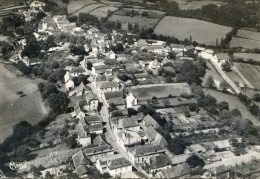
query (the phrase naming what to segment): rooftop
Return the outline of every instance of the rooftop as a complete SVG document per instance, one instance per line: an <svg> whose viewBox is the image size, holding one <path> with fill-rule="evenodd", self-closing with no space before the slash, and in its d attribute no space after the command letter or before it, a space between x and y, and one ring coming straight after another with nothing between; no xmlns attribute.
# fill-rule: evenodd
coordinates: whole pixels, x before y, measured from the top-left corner
<svg viewBox="0 0 260 179"><path fill-rule="evenodd" d="M122 158L119 158L108 161L107 165L110 170L114 170L119 168L128 167L126 166L131 166L131 164L126 158L120 157Z"/></svg>
<svg viewBox="0 0 260 179"><path fill-rule="evenodd" d="M139 156L150 155L154 154L155 153L165 152L165 149L160 145L148 144L144 144L146 145L140 145L129 149L132 150L133 155L137 157Z"/></svg>
<svg viewBox="0 0 260 179"><path fill-rule="evenodd" d="M162 154L164 155L152 156L150 159L150 165L151 169L157 169L165 167L171 165L171 161L168 155L166 154Z"/></svg>
<svg viewBox="0 0 260 179"><path fill-rule="evenodd" d="M98 145L98 146L96 145L83 148L82 149L83 152L86 156L97 155L101 153L103 153L113 151L113 149L110 145L106 144L102 144L104 145Z"/></svg>

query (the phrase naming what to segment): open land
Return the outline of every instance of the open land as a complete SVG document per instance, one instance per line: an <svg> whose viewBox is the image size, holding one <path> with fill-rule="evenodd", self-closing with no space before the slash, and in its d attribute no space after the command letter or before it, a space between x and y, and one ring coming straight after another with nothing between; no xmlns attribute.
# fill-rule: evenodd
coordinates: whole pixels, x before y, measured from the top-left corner
<svg viewBox="0 0 260 179"><path fill-rule="evenodd" d="M221 38L225 38L226 34L230 32L231 31L231 27L224 26L204 21L186 18L183 18L166 16L159 22L154 31L157 35L162 35L171 36L179 39L180 40L184 40L185 38L189 39L191 35L193 41L197 41L198 43L211 45L215 45L216 44L216 40L217 38L220 43L221 39Z"/></svg>
<svg viewBox="0 0 260 179"><path fill-rule="evenodd" d="M70 1L70 3L69 3L67 8L68 12L68 14L72 14L81 9L91 4L95 3L95 1L87 0L81 0L79 1Z"/></svg>
<svg viewBox="0 0 260 179"><path fill-rule="evenodd" d="M182 94L187 93L185 94L190 94L191 92L189 85L185 83L170 83L166 84L161 84L155 85L157 84L149 85L145 85L135 86L131 88L131 89L136 97L141 100L143 100L152 99L153 97L162 98L170 96L168 95L175 96L179 96Z"/></svg>
<svg viewBox="0 0 260 179"><path fill-rule="evenodd" d="M111 6L107 6L105 7L101 7L96 9L90 13L92 15L99 18L106 17L108 16L108 12L110 11L113 12L117 10L118 8Z"/></svg>
<svg viewBox="0 0 260 179"><path fill-rule="evenodd" d="M227 101L229 104L230 111L231 110L236 108L241 111L243 117L248 119L252 121L256 126L260 126L260 122L250 113L245 105L240 101L239 100L237 96L226 94L219 91L207 89L204 89L205 94L209 94L217 97L217 101L219 102L223 101Z"/></svg>
<svg viewBox="0 0 260 179"><path fill-rule="evenodd" d="M217 5L219 6L223 4L223 2L210 0L200 0L198 1L193 1L180 4L179 3L179 8L183 10L193 10L202 8L204 6L212 4Z"/></svg>
<svg viewBox="0 0 260 179"><path fill-rule="evenodd" d="M73 15L77 16L81 13L85 13L88 14L94 10L100 7L106 6L103 4L97 3L95 4L91 4L87 6L86 6L72 14Z"/></svg>
<svg viewBox="0 0 260 179"><path fill-rule="evenodd" d="M246 61L249 61L250 60L259 62L260 60L260 54L250 53L235 53L233 54L234 58L238 59L236 58L240 58Z"/></svg>
<svg viewBox="0 0 260 179"><path fill-rule="evenodd" d="M18 77L14 74L5 68L4 64L0 64L0 125L0 142L4 140L6 137L12 133L12 127L19 122L25 120L33 124L35 124L41 120L41 119L47 112L42 102L40 94L38 90L37 84L38 84L37 80L32 80L25 77ZM17 91L22 91L27 95L21 98L18 94L17 96Z"/></svg>
<svg viewBox="0 0 260 179"><path fill-rule="evenodd" d="M234 63L234 65L239 71L246 80L246 81L250 81L248 82L254 86L252 87L258 88L256 89L260 89L260 84L259 80L260 76L260 67L256 65L247 64L243 63Z"/></svg>
<svg viewBox="0 0 260 179"><path fill-rule="evenodd" d="M154 28L158 22L159 20L160 19L148 18L144 18L140 16L131 17L129 16L113 15L108 19L115 22L119 21L122 25L122 29L127 29L128 27L128 23L132 24L133 26L136 23L138 23L140 29L144 28L145 29Z"/></svg>
<svg viewBox="0 0 260 179"><path fill-rule="evenodd" d="M244 38L232 37L232 39L230 43L230 47L242 47L247 48L249 49L260 48L260 41L256 40L246 39Z"/></svg>

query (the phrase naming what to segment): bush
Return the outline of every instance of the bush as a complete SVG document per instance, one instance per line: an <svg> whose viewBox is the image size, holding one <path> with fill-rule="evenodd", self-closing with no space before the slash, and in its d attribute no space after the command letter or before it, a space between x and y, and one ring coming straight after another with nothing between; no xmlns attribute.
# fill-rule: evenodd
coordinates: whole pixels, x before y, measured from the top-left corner
<svg viewBox="0 0 260 179"><path fill-rule="evenodd" d="M189 157L186 161L189 165L192 169L193 168L198 167L198 166L202 168L205 164L205 163L202 159L195 155L193 155Z"/></svg>

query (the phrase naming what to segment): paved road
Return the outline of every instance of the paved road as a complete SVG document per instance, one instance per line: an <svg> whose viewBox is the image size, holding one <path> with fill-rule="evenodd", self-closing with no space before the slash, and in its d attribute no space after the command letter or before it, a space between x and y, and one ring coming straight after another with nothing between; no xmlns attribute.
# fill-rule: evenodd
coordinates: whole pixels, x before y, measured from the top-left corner
<svg viewBox="0 0 260 179"><path fill-rule="evenodd" d="M241 91L238 86L234 83L235 82L231 80L225 73L222 69L220 65L220 64L213 60L210 60L210 61L218 72L227 83L229 84L236 94L242 93L241 92Z"/></svg>

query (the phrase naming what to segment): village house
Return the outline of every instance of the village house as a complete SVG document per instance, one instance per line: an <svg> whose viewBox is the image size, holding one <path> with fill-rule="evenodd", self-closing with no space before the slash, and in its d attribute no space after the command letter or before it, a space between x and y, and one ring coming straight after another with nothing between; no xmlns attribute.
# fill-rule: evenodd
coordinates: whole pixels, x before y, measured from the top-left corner
<svg viewBox="0 0 260 179"><path fill-rule="evenodd" d="M85 156L82 151L81 149L80 151L72 156L73 163L76 171L79 176L86 177L88 172L89 172L88 164L89 166L91 163Z"/></svg>
<svg viewBox="0 0 260 179"><path fill-rule="evenodd" d="M126 97L126 108L135 108L139 107L138 104L137 98L134 96L132 92L129 92Z"/></svg>
<svg viewBox="0 0 260 179"><path fill-rule="evenodd" d="M130 162L120 154L115 155L106 157L103 157L97 160L96 164L96 168L100 171L101 174L107 173L111 176L114 177L119 177L123 174L132 171L132 166Z"/></svg>
<svg viewBox="0 0 260 179"><path fill-rule="evenodd" d="M117 136L117 142L120 147L125 151L127 151L127 148L132 147L139 145L141 145L142 141L142 139L139 133L135 132L136 131L126 130L125 129L121 130L121 131L117 133L116 138Z"/></svg>
<svg viewBox="0 0 260 179"><path fill-rule="evenodd" d="M98 76L96 75L101 75L105 74L106 71L110 69L112 69L107 65L93 65L91 73L92 73L92 75Z"/></svg>
<svg viewBox="0 0 260 179"><path fill-rule="evenodd" d="M118 119L113 121L112 128L113 129L115 134L116 134L120 131L124 129L133 131L138 132L140 129L140 125L139 125L137 120L134 118L120 118Z"/></svg>
<svg viewBox="0 0 260 179"><path fill-rule="evenodd" d="M74 87L74 81L71 79L73 78L71 74L69 73L71 72L66 72L65 77L64 75L65 87L67 91L69 91L73 89Z"/></svg>
<svg viewBox="0 0 260 179"><path fill-rule="evenodd" d="M154 121L156 120L148 114L143 118L143 125L147 127L148 128L150 126L154 128L155 129L161 128L160 127L160 125L156 122L158 121Z"/></svg>
<svg viewBox="0 0 260 179"><path fill-rule="evenodd" d="M102 145L106 144L106 143L103 138L99 135L97 136L96 137L93 141L93 144L96 145Z"/></svg>
<svg viewBox="0 0 260 179"><path fill-rule="evenodd" d="M184 52L193 52L194 50L194 46L193 45L189 45L184 47Z"/></svg>
<svg viewBox="0 0 260 179"><path fill-rule="evenodd" d="M142 46L140 49L140 51L143 51L141 52L146 51L152 53L159 54L157 55L162 55L164 53L164 49L163 46L159 45L154 46L156 45L152 46Z"/></svg>
<svg viewBox="0 0 260 179"><path fill-rule="evenodd" d="M49 34L50 35L52 35L56 30L57 32L58 28L55 22L51 16L46 16L48 17L44 17L40 23L38 27L38 31L39 33L43 33L45 32Z"/></svg>
<svg viewBox="0 0 260 179"><path fill-rule="evenodd" d="M188 164L187 163L183 163L171 168L164 169L156 173L155 177L158 178L186 178L190 177L191 170Z"/></svg>
<svg viewBox="0 0 260 179"><path fill-rule="evenodd" d="M147 171L153 175L153 176L158 172L162 170L171 168L171 161L168 155L166 154L162 154L164 155L152 156L150 159L149 164L148 162L149 167L149 171Z"/></svg>
<svg viewBox="0 0 260 179"><path fill-rule="evenodd" d="M181 44L170 44L170 46L173 52L174 51L175 52L184 51L184 48L185 46Z"/></svg>
<svg viewBox="0 0 260 179"><path fill-rule="evenodd" d="M91 125L100 124L102 123L102 120L100 116L99 115L96 115L92 116L86 116L84 119L87 125Z"/></svg>
<svg viewBox="0 0 260 179"><path fill-rule="evenodd" d="M97 145L85 147L81 149L83 152L83 153L86 157L87 158L94 163L99 159L104 157L114 155L114 150L111 145L106 144L102 144L104 145L98 145L97 147Z"/></svg>
<svg viewBox="0 0 260 179"><path fill-rule="evenodd" d="M111 92L115 92L120 90L119 87L119 83L115 82L104 82L102 83L97 85L97 90L100 95L104 94L102 93Z"/></svg>
<svg viewBox="0 0 260 179"><path fill-rule="evenodd" d="M69 68L66 69L70 69L69 70L72 76L76 77L80 75L87 75L87 73L84 68L80 67L73 67Z"/></svg>
<svg viewBox="0 0 260 179"><path fill-rule="evenodd" d="M136 163L138 164L146 162L148 163L149 162L151 157L160 155L165 154L166 150L162 146L158 145L150 144L144 144L146 145L141 145L130 148L128 148L128 153L129 159L131 162L132 163Z"/></svg>
<svg viewBox="0 0 260 179"><path fill-rule="evenodd" d="M212 60L214 59L214 51L210 49L207 49L203 51L199 54L197 55L205 59Z"/></svg>
<svg viewBox="0 0 260 179"><path fill-rule="evenodd" d="M86 129L87 129L87 131L91 134L97 134L98 135L103 133L103 131L104 127L102 123L100 123L96 124L88 125Z"/></svg>
<svg viewBox="0 0 260 179"><path fill-rule="evenodd" d="M230 60L230 55L229 57L228 53L216 53L213 60L214 60L219 63L222 64L226 62L229 62Z"/></svg>
<svg viewBox="0 0 260 179"><path fill-rule="evenodd" d="M71 114L72 117L76 117L77 119L81 119L85 117L86 113L85 115L85 111L84 113L83 111L78 103L77 103L75 107L74 106L74 110Z"/></svg>
<svg viewBox="0 0 260 179"><path fill-rule="evenodd" d="M199 54L207 48L203 47L196 46L195 49L194 53L197 54Z"/></svg>
<svg viewBox="0 0 260 179"><path fill-rule="evenodd" d="M164 137L160 134L151 126L149 126L145 131L145 137L144 135L145 142L147 142L149 144L155 144L163 146L167 146L168 144Z"/></svg>
<svg viewBox="0 0 260 179"><path fill-rule="evenodd" d="M26 57L22 58L22 60L25 64L25 65L29 67L37 65L39 65L43 62L39 59L37 58L29 58L25 56Z"/></svg>

